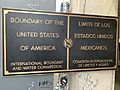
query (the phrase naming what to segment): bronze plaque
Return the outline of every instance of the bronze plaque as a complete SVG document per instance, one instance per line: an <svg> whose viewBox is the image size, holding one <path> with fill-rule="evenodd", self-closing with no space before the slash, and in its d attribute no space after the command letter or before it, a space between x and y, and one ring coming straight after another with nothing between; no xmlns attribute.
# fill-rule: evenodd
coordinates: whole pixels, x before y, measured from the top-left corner
<svg viewBox="0 0 120 90"><path fill-rule="evenodd" d="M113 69L115 69L117 64L118 54L118 18L116 17L99 16L72 14L68 14L52 12L36 11L19 10L15 9L2 9L3 34L3 44L4 66L3 75L12 75L35 74L40 74L54 72L76 71L87 70Z"/></svg>

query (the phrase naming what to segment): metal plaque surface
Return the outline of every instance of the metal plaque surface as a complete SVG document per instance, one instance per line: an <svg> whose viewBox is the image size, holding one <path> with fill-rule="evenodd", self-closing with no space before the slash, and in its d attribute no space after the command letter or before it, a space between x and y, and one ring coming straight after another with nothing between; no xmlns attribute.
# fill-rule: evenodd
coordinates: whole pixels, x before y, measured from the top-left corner
<svg viewBox="0 0 120 90"><path fill-rule="evenodd" d="M117 21L118 21L117 17L94 16L86 15L71 14L55 13L53 12L35 11L20 10L14 9L2 9L3 27L3 40L4 66L3 75L11 75L32 74L45 73L52 72L75 71L86 70L109 69L115 69L116 67L117 62L116 62L118 55L117 51L118 47L118 28Z"/></svg>

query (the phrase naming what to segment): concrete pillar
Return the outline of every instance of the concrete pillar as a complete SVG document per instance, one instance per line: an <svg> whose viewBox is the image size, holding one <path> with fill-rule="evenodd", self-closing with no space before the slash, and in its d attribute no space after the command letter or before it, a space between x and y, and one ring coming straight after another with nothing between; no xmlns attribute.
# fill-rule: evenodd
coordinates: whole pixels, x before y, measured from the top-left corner
<svg viewBox="0 0 120 90"><path fill-rule="evenodd" d="M67 89L70 90L114 90L115 78L115 70L106 70L102 71L93 71L79 72L75 72L67 73L69 82L68 87ZM95 15L112 16L118 16L118 0L70 0L71 8L71 12L73 13L86 14ZM59 6L60 8L59 3L66 0L56 0L56 11L60 12L59 8ZM53 82L55 82L55 86L56 86L56 82L58 81L60 77L59 74L55 74L54 77L55 81ZM53 89L56 90L60 90L58 89ZM59 85L59 82L58 83Z"/></svg>
<svg viewBox="0 0 120 90"><path fill-rule="evenodd" d="M114 90L115 78L115 70L107 70L105 71L95 71L81 72L77 72L69 73L69 90ZM72 7L72 12L76 13L85 14L101 15L108 16L118 16L118 0L73 0L71 1Z"/></svg>

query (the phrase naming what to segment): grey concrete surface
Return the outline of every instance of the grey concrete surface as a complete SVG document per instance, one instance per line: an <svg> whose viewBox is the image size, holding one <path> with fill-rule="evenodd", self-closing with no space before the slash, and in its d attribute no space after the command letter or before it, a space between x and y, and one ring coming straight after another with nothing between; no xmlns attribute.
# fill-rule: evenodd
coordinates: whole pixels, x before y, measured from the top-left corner
<svg viewBox="0 0 120 90"><path fill-rule="evenodd" d="M55 1L57 0L50 0L52 1L46 0L0 0L0 7L5 7L14 8L27 9L38 10L42 10L55 11Z"/></svg>
<svg viewBox="0 0 120 90"><path fill-rule="evenodd" d="M43 76L39 75L35 76L36 75L24 76L19 76L3 77L2 74L3 64L2 60L3 62L2 47L2 30L1 26L2 24L0 21L0 90L53 90L53 74L41 75ZM49 3L49 0L0 0L0 7L3 8L12 8L23 9L38 10L54 11L55 11L55 0L51 0ZM0 20L1 22L1 17Z"/></svg>

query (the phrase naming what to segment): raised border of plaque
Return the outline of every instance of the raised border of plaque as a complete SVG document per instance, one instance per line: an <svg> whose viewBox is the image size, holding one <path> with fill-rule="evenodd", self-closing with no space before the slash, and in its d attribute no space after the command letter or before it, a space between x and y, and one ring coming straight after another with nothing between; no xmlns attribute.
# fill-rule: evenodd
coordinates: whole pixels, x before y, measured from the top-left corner
<svg viewBox="0 0 120 90"><path fill-rule="evenodd" d="M39 11L23 10L15 9L3 8L2 11L2 20L3 32L2 30L3 36L3 76L17 75L38 74L42 74L60 72L82 71L91 70L104 70L115 69L117 68L118 54L118 17L106 16L88 15L69 13L59 13L53 12ZM104 22L109 24L107 29L107 25L105 28L101 26ZM98 36L102 38L97 38L97 34L101 33L102 34ZM29 20L27 19L32 20L29 22L24 20ZM97 26L95 26L95 22L96 24L101 24ZM39 44L39 48L35 48L35 46L38 46ZM108 38L105 37L105 35L108 35ZM104 45L100 44L102 43L106 44ZM95 57L91 55L95 55L96 59ZM105 34L102 32L105 31ZM22 19L23 21L19 20ZM79 45L76 44L79 43ZM100 64L100 66L97 65ZM94 44L93 46L91 45ZM100 58L101 60L98 59ZM73 63L74 60L74 65Z"/></svg>

